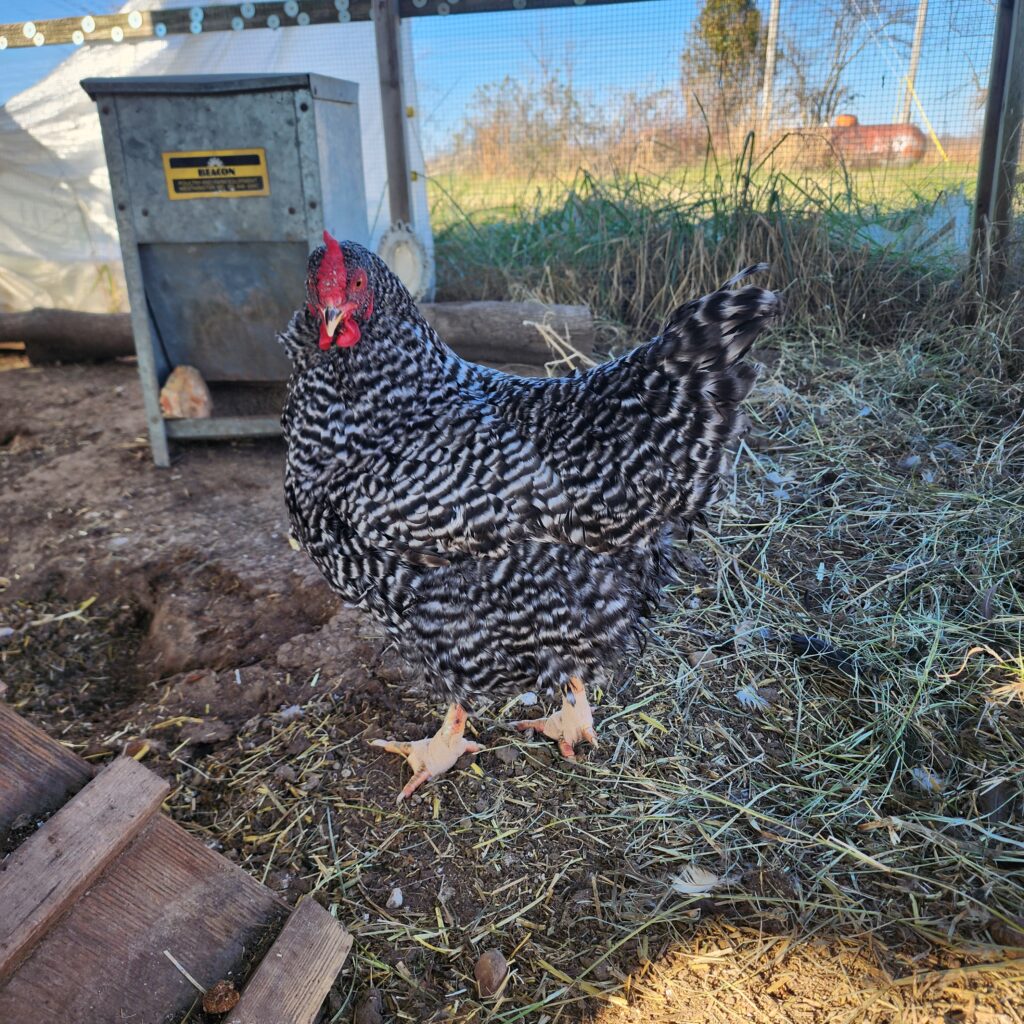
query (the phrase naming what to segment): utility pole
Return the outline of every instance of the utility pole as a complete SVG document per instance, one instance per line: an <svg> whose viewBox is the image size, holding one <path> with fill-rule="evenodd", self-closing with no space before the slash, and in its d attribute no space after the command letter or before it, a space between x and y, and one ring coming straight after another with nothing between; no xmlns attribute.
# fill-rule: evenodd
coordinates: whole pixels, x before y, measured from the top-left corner
<svg viewBox="0 0 1024 1024"><path fill-rule="evenodd" d="M908 72L904 85L904 98L899 123L908 124L910 120L911 108L919 65L928 8L928 0L920 0L918 10Z"/></svg>
<svg viewBox="0 0 1024 1024"><path fill-rule="evenodd" d="M772 113L774 81L777 51L777 42L781 0L771 0L766 47L766 54L761 107L761 132L764 137L769 130Z"/></svg>

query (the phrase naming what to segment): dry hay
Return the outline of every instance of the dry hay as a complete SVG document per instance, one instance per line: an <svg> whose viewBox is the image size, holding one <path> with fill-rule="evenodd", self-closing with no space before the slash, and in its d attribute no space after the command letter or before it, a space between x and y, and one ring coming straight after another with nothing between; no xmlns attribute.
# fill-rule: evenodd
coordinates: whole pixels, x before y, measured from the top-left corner
<svg viewBox="0 0 1024 1024"><path fill-rule="evenodd" d="M326 902L356 933L355 951L326 1019L348 1020L366 987L377 987L393 1020L600 1021L1019 1021L1020 964L1010 948L1024 946L1023 824L1024 700L1022 565L1024 558L1024 365L1017 315L992 312L972 327L917 326L872 349L821 330L783 329L763 350L771 366L749 405L753 427L711 526L685 553L684 582L673 591L635 675L619 690L594 695L602 749L570 767L545 742L526 742L506 729L518 705L483 712L473 724L489 749L399 808L393 799L406 770L368 746L370 737L432 729L439 709L413 698L393 673L356 686L335 668L268 661L206 680L223 703L182 711L180 682L152 687L146 700L95 739L68 728L65 737L99 760L128 743L178 783L168 805L177 819L292 900L306 894ZM235 728L217 729L234 691L272 679L293 703L252 714ZM488 947L501 948L512 968L500 998L484 1004L473 989L474 960ZM400 908L385 905L394 887L404 890ZM80 618L53 628L83 631Z"/></svg>

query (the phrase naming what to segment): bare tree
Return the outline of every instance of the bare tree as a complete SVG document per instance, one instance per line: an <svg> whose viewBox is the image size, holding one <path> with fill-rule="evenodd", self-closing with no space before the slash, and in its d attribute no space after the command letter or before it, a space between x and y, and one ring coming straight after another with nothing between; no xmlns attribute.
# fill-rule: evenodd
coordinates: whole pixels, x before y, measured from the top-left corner
<svg viewBox="0 0 1024 1024"><path fill-rule="evenodd" d="M782 34L778 59L782 82L781 94L788 97L791 115L797 117L806 127L830 123L844 106L848 106L858 98L847 80L848 72L867 46L874 41L892 49L893 58L902 68L909 45L908 33L917 9L917 0L826 0L816 8L814 17L802 21L798 29L790 28ZM898 82L893 81L893 92L895 96ZM894 80L900 72L893 70Z"/></svg>
<svg viewBox="0 0 1024 1024"><path fill-rule="evenodd" d="M483 85L475 90L467 112L453 140L453 151L458 163L484 176L525 174L540 167L550 170L563 167L572 162L572 155L588 137L590 126L584 103L574 87L572 66L560 68L542 61L537 75L526 78L505 77L500 81Z"/></svg>

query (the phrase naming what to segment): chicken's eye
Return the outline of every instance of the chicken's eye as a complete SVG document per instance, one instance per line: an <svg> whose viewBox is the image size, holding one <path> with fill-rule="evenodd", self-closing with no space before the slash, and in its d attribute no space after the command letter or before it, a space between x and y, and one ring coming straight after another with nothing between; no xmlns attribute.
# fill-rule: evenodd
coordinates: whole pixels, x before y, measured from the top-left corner
<svg viewBox="0 0 1024 1024"><path fill-rule="evenodd" d="M365 272L360 271L354 276L353 285L356 290L361 291L366 288L367 282L367 278Z"/></svg>

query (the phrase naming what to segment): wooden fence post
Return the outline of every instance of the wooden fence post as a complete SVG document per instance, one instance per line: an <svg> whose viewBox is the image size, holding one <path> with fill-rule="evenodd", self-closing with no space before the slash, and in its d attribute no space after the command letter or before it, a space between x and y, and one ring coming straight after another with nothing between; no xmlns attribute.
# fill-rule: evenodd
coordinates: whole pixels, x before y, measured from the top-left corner
<svg viewBox="0 0 1024 1024"><path fill-rule="evenodd" d="M405 131L406 114L403 100L400 39L399 32L398 0L372 0L372 11L374 19L388 179L390 218L392 224L398 222L411 223L410 176Z"/></svg>

